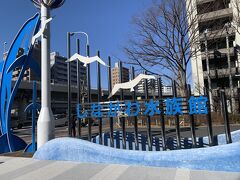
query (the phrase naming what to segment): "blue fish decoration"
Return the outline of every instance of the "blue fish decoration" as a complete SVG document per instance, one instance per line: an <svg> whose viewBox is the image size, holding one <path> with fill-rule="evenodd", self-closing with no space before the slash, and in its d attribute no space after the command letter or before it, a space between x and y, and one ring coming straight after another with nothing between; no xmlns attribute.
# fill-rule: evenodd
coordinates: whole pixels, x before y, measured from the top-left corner
<svg viewBox="0 0 240 180"><path fill-rule="evenodd" d="M32 69L40 76L40 68L36 61L32 59L32 51L33 47L31 44L31 40L33 36L38 32L40 24L40 16L38 12L37 14L28 20L27 20L18 33L16 37L11 46L5 61L2 64L2 68L0 63L1 70L0 93L0 127L1 132L0 143L0 153L12 152L24 149L27 145L25 141L20 138L12 133L11 126L11 111L13 102L21 81L23 79L24 73L28 68ZM16 67L20 68L20 72L16 82L15 83L12 89L12 75L13 71ZM24 50L23 54L18 57L17 58L20 47Z"/></svg>

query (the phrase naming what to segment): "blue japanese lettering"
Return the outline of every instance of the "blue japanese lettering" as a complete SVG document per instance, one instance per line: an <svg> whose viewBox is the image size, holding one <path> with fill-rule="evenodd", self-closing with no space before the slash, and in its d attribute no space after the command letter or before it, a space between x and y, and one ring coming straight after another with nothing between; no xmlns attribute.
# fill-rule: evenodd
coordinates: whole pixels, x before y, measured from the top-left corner
<svg viewBox="0 0 240 180"><path fill-rule="evenodd" d="M183 114L182 109L182 98L175 98L171 99L167 98L165 102L166 104L166 110L165 114L168 115L177 115L177 114L181 115Z"/></svg>
<svg viewBox="0 0 240 180"><path fill-rule="evenodd" d="M208 114L208 110L207 105L208 98L203 96L197 97L191 96L189 100L188 99L189 107L189 113L190 115L197 114Z"/></svg>
<svg viewBox="0 0 240 180"><path fill-rule="evenodd" d="M152 98L149 102L150 103L146 102L145 103L146 108L147 107L143 114L145 115L149 114L147 115L153 116L155 114L160 114L161 112L158 107L159 105L159 101L156 101L155 104Z"/></svg>
<svg viewBox="0 0 240 180"><path fill-rule="evenodd" d="M87 111L82 112L84 113L81 112L82 106L81 104L78 104L76 109L77 113L77 117L81 119L84 118L86 118L88 113L87 112Z"/></svg>
<svg viewBox="0 0 240 180"><path fill-rule="evenodd" d="M100 118L102 115L102 111L101 113L102 106L99 104L92 104L91 106L92 112L92 116L96 118Z"/></svg>
<svg viewBox="0 0 240 180"><path fill-rule="evenodd" d="M126 110L126 114L129 116L138 116L138 115L140 111L140 104L137 102L132 102L134 103L128 102L127 102L126 106L127 106ZM134 107L135 112L133 113L131 113L131 108Z"/></svg>
<svg viewBox="0 0 240 180"><path fill-rule="evenodd" d="M119 101L118 100L116 104L114 104L111 102L110 101L109 106L108 117L117 117L118 112L121 110Z"/></svg>

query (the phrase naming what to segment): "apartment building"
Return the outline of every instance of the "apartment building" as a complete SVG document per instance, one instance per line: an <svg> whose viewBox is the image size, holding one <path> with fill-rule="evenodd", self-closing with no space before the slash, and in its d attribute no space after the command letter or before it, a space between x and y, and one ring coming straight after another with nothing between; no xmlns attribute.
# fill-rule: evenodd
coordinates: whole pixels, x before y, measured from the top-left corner
<svg viewBox="0 0 240 180"><path fill-rule="evenodd" d="M111 71L112 81L112 87L114 87L114 85L120 83L120 70L119 63L115 63L115 67L114 68L113 67ZM128 82L129 80L129 69L125 67L122 67L122 72L123 82Z"/></svg>
<svg viewBox="0 0 240 180"><path fill-rule="evenodd" d="M62 84L67 84L67 63L65 62L67 58L62 56L57 52L53 52L51 53L50 54L51 76L51 83ZM34 45L32 54L32 58L36 61L40 68L41 66L41 42L36 42ZM31 69L30 68L25 71L23 78L23 81L31 81L35 80L36 81L40 81L40 77ZM71 62L71 81L72 85L77 85L77 63L75 62ZM87 85L86 78L86 67L83 66L83 62L80 65L80 72L79 70L80 76L80 80L81 84ZM20 71L21 69L20 68L16 68L13 72L13 76L12 78L15 82L19 76ZM25 51L21 48L20 47L17 57L21 56L24 52Z"/></svg>
<svg viewBox="0 0 240 180"><path fill-rule="evenodd" d="M67 59L67 58L62 56L57 52L52 52L50 55L51 74L51 81L52 83L61 84L67 84L67 77L68 79L67 72L67 63L65 62ZM73 62L71 62L71 81L72 85L77 85L77 62L75 61ZM83 66L83 63L81 63L80 66L79 74L80 76L80 83L82 84L84 83L86 87L86 67Z"/></svg>
<svg viewBox="0 0 240 180"><path fill-rule="evenodd" d="M190 2L193 11L192 16L197 16L198 20L195 27L198 31L198 38L201 49L192 59L191 63L192 65L192 77L195 95L203 94L203 87L209 88L210 101L213 106L216 104L219 98L219 90L224 89L226 93L228 100L231 105L232 111L239 111L239 85L240 79L239 75L240 71L239 65L240 61L238 49L240 42L240 34L238 33L237 20L237 6L238 0L187 0L187 6ZM192 51L196 51L197 48L193 44Z"/></svg>
<svg viewBox="0 0 240 180"><path fill-rule="evenodd" d="M152 95L158 96L158 81L154 79L149 79L151 80L147 80L149 90L148 88L148 92ZM168 95L172 95L172 86L168 86L164 85L162 87L162 91L163 95L168 96ZM145 81L143 80L141 80L137 86L137 92L142 93L146 92L144 90Z"/></svg>
<svg viewBox="0 0 240 180"><path fill-rule="evenodd" d="M150 93L157 92L158 92L158 84L157 80L153 79L148 79L150 80L147 80L149 91ZM145 80L141 80L137 86L137 92L144 93L145 85Z"/></svg>

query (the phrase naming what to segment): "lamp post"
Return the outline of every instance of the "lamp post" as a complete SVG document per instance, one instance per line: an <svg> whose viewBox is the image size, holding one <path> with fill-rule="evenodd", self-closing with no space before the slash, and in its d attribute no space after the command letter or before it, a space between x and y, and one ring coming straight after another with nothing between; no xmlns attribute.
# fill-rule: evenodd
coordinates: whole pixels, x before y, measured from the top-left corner
<svg viewBox="0 0 240 180"><path fill-rule="evenodd" d="M71 138L72 133L72 129L71 114L71 99L72 101L71 92L71 62L68 62L67 66L68 84L68 133ZM89 37L87 33L80 31L76 32L68 32L67 35L67 49L68 59L70 59L71 55L71 36L75 35L76 34L81 34L85 35L87 40L86 47L86 48L88 52L89 42ZM80 92L79 74L79 61L77 61L77 76L78 84L77 82L78 90L78 102L80 98L79 92ZM80 49L77 47L77 51ZM77 46L78 46L79 46L78 44L77 42ZM87 56L89 56L88 54ZM89 66L88 67L89 69Z"/></svg>
<svg viewBox="0 0 240 180"><path fill-rule="evenodd" d="M41 92L41 109L40 114L38 119L37 130L37 147L39 148L48 141L54 138L54 125L53 116L51 108L51 101L50 80L50 27L49 23L48 23L41 38ZM41 22L43 22L50 18L50 10L53 9L60 7L64 2L64 0L31 0L34 4L36 6L41 9Z"/></svg>

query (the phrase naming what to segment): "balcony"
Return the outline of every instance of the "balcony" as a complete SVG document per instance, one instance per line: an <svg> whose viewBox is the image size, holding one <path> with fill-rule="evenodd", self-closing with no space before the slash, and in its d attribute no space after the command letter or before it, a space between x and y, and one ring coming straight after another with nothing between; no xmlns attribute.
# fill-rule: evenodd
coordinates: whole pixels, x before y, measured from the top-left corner
<svg viewBox="0 0 240 180"><path fill-rule="evenodd" d="M238 88L236 87L233 88L233 93L235 98L238 98ZM224 89L227 96L231 96L231 89L230 88L226 88Z"/></svg>
<svg viewBox="0 0 240 180"><path fill-rule="evenodd" d="M217 74L219 78L225 77L229 77L230 73L228 68L224 69L219 69L217 70ZM234 77L235 73L236 75L239 69L235 68L231 68L231 76L232 74Z"/></svg>
<svg viewBox="0 0 240 180"><path fill-rule="evenodd" d="M209 60L214 59L214 52L215 51L211 50L209 51L208 52L208 56ZM216 50L219 51L221 54L223 56L227 54L227 48L223 48L225 49L220 49ZM234 56L235 54L234 48L233 47L229 48L230 50L230 56ZM206 59L206 55L205 52L204 53L203 51L201 55L202 59Z"/></svg>
<svg viewBox="0 0 240 180"><path fill-rule="evenodd" d="M206 3L216 1L214 0L196 0L197 5Z"/></svg>
<svg viewBox="0 0 240 180"><path fill-rule="evenodd" d="M210 78L216 78L216 70L210 70ZM207 79L208 75L207 71L204 71L203 73L204 79Z"/></svg>
<svg viewBox="0 0 240 180"><path fill-rule="evenodd" d="M220 96L220 90L222 89L217 88L219 89L213 89L212 91L212 95L216 97ZM239 89L238 91L239 88L238 87L234 87L233 89L234 97L237 98L238 98L238 93ZM227 88L223 89L228 97L232 95L231 94L230 88Z"/></svg>
<svg viewBox="0 0 240 180"><path fill-rule="evenodd" d="M207 40L214 40L224 37L226 37L227 33L226 29L225 28L223 29L214 30L208 29L209 30L207 36ZM231 36L235 35L235 31L234 27L230 27L228 30L229 36ZM201 33L199 39L200 37L200 41L205 41L205 37L204 33Z"/></svg>
<svg viewBox="0 0 240 180"><path fill-rule="evenodd" d="M204 22L208 21L222 18L226 17L233 16L233 12L232 8L228 8L220 10L207 13L199 15L198 14L199 22Z"/></svg>
<svg viewBox="0 0 240 180"><path fill-rule="evenodd" d="M230 73L229 74L229 69L227 68L223 69L216 69L210 70L210 78L214 79L215 78L220 78L229 77ZM233 76L237 74L239 74L240 70L240 68L231 68L231 72L232 76ZM207 71L204 71L203 73L204 79L207 79L208 76Z"/></svg>

